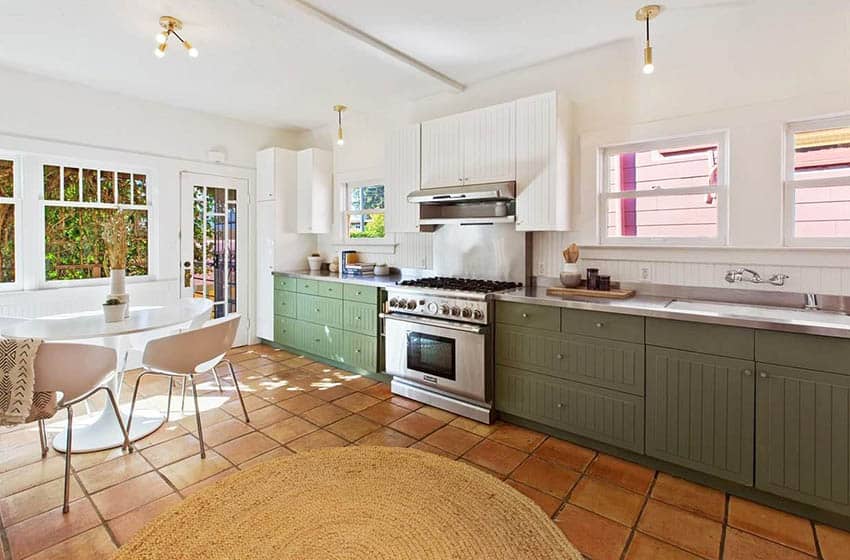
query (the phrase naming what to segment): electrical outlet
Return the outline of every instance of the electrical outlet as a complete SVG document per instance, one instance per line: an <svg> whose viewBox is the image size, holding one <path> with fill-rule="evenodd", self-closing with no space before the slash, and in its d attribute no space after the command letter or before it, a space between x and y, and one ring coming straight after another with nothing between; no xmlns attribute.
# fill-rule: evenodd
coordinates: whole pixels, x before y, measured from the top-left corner
<svg viewBox="0 0 850 560"><path fill-rule="evenodd" d="M651 268L648 266L641 266L639 270L640 272L640 281L647 282L651 281Z"/></svg>
<svg viewBox="0 0 850 560"><path fill-rule="evenodd" d="M538 275L542 276L545 272L545 265L543 262L539 262L541 263L538 263L538 272L537 270Z"/></svg>

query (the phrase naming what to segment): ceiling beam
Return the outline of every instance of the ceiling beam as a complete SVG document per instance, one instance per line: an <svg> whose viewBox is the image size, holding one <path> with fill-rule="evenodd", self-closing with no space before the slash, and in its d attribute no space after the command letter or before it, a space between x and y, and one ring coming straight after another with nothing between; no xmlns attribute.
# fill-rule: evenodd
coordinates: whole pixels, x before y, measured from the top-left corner
<svg viewBox="0 0 850 560"><path fill-rule="evenodd" d="M405 53L324 11L303 0L285 0L309 15L346 34L379 50L401 62L449 86L459 92L465 91L466 86Z"/></svg>

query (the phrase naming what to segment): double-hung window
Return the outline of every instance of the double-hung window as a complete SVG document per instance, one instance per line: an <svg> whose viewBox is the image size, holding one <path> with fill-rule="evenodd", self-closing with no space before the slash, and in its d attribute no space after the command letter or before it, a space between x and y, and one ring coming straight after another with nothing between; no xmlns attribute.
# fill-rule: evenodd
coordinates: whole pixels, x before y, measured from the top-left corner
<svg viewBox="0 0 850 560"><path fill-rule="evenodd" d="M20 189L19 182L19 167L17 158L0 154L0 289L13 289L18 285L17 256L18 238L19 232L15 222L19 222L20 206L18 197Z"/></svg>
<svg viewBox="0 0 850 560"><path fill-rule="evenodd" d="M385 202L384 185L374 182L346 183L346 207L344 219L345 229L345 235L347 239L385 239L385 234L384 216L385 212Z"/></svg>
<svg viewBox="0 0 850 560"><path fill-rule="evenodd" d="M784 194L785 220L785 245L808 246L850 246L850 117L845 117L794 123L787 125Z"/></svg>
<svg viewBox="0 0 850 560"><path fill-rule="evenodd" d="M606 147L601 150L599 208L600 238L602 243L615 244L664 245L669 244L692 245L716 245L726 243L727 199L726 134L716 133Z"/></svg>
<svg viewBox="0 0 850 560"><path fill-rule="evenodd" d="M115 169L103 169L72 164L49 164L43 165L44 258L44 280L49 282L104 278L109 275L109 265L103 234L103 223L107 217L120 210L125 213L129 224L127 270L127 276L146 276L149 270L149 253L148 176L145 172Z"/></svg>

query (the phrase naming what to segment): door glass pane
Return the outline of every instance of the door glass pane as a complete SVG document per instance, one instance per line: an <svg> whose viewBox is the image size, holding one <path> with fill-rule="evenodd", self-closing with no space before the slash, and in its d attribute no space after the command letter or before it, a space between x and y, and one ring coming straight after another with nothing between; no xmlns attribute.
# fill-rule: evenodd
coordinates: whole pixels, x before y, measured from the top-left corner
<svg viewBox="0 0 850 560"><path fill-rule="evenodd" d="M237 268L237 212L235 203L228 204L228 213L227 217L228 229L228 304L227 308L230 313L236 312L237 292L237 278L236 274ZM235 190L230 189L230 193L235 194Z"/></svg>
<svg viewBox="0 0 850 560"><path fill-rule="evenodd" d="M193 292L195 297L202 297L213 301L212 318L222 317L229 313L237 311L237 249L236 245L237 233L236 190L222 187L213 187L197 185L194 190L194 242L193 257L195 274L193 281Z"/></svg>
<svg viewBox="0 0 850 560"><path fill-rule="evenodd" d="M193 297L198 298L205 298L204 287L204 240L205 236L204 205L204 187L200 186L194 186L193 209L193 277L192 281Z"/></svg>
<svg viewBox="0 0 850 560"><path fill-rule="evenodd" d="M67 201L78 202L80 193L79 188L79 181L80 177L78 168L63 168L64 180L64 200Z"/></svg>
<svg viewBox="0 0 850 560"><path fill-rule="evenodd" d="M0 282L15 282L15 227L14 204L0 204Z"/></svg>

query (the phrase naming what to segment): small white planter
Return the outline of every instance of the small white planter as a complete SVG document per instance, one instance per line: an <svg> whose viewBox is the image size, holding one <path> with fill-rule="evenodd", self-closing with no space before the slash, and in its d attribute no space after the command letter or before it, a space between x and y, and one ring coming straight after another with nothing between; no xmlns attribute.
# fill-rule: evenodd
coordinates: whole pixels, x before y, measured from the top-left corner
<svg viewBox="0 0 850 560"><path fill-rule="evenodd" d="M123 304L110 305L102 304L105 322L110 323L123 321L127 307L127 303L121 303Z"/></svg>
<svg viewBox="0 0 850 560"><path fill-rule="evenodd" d="M373 272L375 276L386 276L390 274L390 267L387 265L375 265Z"/></svg>
<svg viewBox="0 0 850 560"><path fill-rule="evenodd" d="M322 256L307 256L309 271L317 271L321 270L322 262Z"/></svg>

